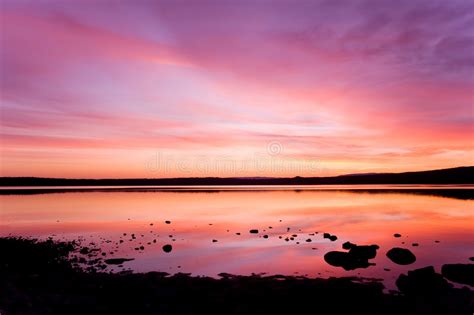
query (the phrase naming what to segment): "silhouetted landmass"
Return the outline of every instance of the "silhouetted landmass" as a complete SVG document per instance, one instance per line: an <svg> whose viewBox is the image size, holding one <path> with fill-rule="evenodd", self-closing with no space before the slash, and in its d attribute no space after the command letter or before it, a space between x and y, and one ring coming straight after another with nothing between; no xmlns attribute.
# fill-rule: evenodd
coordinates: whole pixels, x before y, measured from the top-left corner
<svg viewBox="0 0 474 315"><path fill-rule="evenodd" d="M132 179L76 179L54 178L22 177L4 177L0 178L0 186L141 186L145 185L156 186L188 186L203 185L207 186L220 185L341 185L364 184L474 184L474 166L468 166L446 169L415 172L395 173L371 174L353 174L330 177L307 177L279 178L219 178L215 177L197 178L158 178L154 179L150 178Z"/></svg>
<svg viewBox="0 0 474 315"><path fill-rule="evenodd" d="M383 293L383 284L375 279L345 278L314 279L301 277L279 275L269 276L256 275L250 276L238 276L222 273L219 279L204 277L193 277L188 274L178 274L171 276L164 272L134 273L125 272L117 273L98 272L93 269L78 269L70 257L75 252L89 252L94 249L85 250L74 242L39 241L19 238L0 238L0 311L2 315L25 314L180 314L299 314L314 313L320 314L472 314L474 294L469 288L455 288L431 267L417 269L399 277L397 281L399 292ZM372 249L366 255L364 247L364 258L373 257Z"/></svg>

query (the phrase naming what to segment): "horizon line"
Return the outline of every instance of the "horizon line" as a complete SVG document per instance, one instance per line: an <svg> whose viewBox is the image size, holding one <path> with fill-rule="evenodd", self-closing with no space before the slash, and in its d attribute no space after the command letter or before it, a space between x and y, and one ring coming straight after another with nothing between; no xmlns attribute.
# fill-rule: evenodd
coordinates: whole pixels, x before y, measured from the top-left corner
<svg viewBox="0 0 474 315"><path fill-rule="evenodd" d="M329 176L304 176L296 175L291 177L255 176L245 176L223 177L215 176L193 177L141 177L119 178L78 178L56 177L21 176L0 176L0 179L41 179L64 180L138 180L164 180L187 179L241 179L245 180L272 179L292 179L299 178L303 179L314 178L334 178L347 176L380 175L405 174L439 171L444 171L465 168L474 168L474 165L465 165L463 166L459 166L447 168L422 170L416 171L394 172L383 172L351 173Z"/></svg>

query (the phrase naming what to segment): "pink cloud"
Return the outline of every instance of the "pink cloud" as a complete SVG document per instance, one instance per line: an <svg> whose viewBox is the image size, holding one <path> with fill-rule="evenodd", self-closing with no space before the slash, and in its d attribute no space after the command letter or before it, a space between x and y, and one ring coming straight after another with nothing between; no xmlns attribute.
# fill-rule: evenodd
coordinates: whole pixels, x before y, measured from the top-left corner
<svg viewBox="0 0 474 315"><path fill-rule="evenodd" d="M44 163L48 151L59 160L83 160L84 151L92 157L86 162L96 173L105 162L100 156L116 155L138 177L145 174L135 166L156 148L187 157L203 153L208 157L230 156L237 159L262 153L269 142L278 141L285 147L282 158L303 164L308 159L324 160L330 173L353 172L358 170L392 168L396 170L469 164L468 155L472 152L473 48L472 4L462 1L438 2L425 1L392 3L384 1L335 2L327 1L290 3L278 2L270 7L266 3L202 2L185 6L179 3L163 2L133 4L127 3L111 8L92 3L77 5L70 3L56 4L44 2L32 5L7 1L2 8L1 53L0 61L2 173L6 175L31 175L48 173L42 167L53 171L54 165ZM18 165L26 159L33 162L25 174ZM127 149L135 152L128 156L122 151ZM111 167L107 174L115 176Z"/></svg>

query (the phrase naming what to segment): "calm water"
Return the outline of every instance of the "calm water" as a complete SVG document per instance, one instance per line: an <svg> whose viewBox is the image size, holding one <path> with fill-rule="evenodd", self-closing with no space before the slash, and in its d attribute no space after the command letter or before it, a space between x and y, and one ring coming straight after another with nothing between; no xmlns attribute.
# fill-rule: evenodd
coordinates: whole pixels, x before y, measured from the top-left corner
<svg viewBox="0 0 474 315"><path fill-rule="evenodd" d="M95 243L108 252L107 257L136 258L122 267L138 271L188 272L197 275L215 276L219 273L246 274L257 273L317 276L357 276L383 278L389 287L400 273L433 264L438 270L444 263L469 263L468 257L474 256L473 201L468 199L473 187L443 186L331 186L327 187L279 187L276 191L269 187L200 187L194 190L179 188L149 188L113 190L96 187L92 190L44 191L2 191L0 198L0 236L12 235L45 238L52 236L57 239L83 239L83 244ZM328 265L322 257L330 250L342 250L341 245L348 240L359 245L376 244L380 246L372 267L350 271ZM384 254L392 247L408 247L417 257L417 262L408 266L399 266L390 261ZM335 242L323 238L324 231L338 236ZM172 253L164 253L161 247L166 244L174 245ZM250 234L249 229L258 229L260 234ZM284 241L293 234L297 235L293 241ZM400 233L402 237L394 238L393 233ZM139 246L144 246L144 250L135 250ZM122 270L115 266L114 271ZM134 232L136 239L130 237Z"/></svg>

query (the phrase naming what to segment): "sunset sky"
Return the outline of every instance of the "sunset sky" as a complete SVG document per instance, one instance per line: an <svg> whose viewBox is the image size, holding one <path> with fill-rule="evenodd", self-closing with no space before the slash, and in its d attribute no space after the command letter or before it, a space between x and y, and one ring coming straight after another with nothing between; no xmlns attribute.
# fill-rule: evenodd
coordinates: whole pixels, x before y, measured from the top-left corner
<svg viewBox="0 0 474 315"><path fill-rule="evenodd" d="M0 46L1 150L0 154L1 176L30 176L94 178L115 177L264 176L326 176L347 173L392 172L443 168L474 164L473 104L474 98L474 1L226 1L41 1L1 0Z"/></svg>

